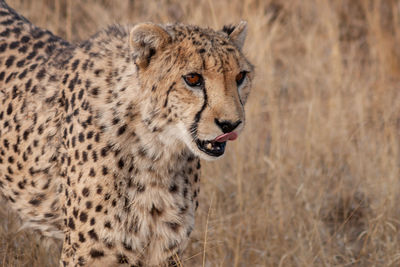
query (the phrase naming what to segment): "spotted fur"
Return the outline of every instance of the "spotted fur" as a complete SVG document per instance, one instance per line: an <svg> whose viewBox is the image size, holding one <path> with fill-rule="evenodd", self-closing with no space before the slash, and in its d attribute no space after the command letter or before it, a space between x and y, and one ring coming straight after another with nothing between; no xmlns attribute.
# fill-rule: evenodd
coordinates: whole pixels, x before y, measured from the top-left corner
<svg viewBox="0 0 400 267"><path fill-rule="evenodd" d="M64 240L61 261L62 266L149 266L174 265L174 255L181 255L194 226L194 212L198 205L200 170L200 158L211 159L216 158L200 150L196 143L200 140L212 140L226 131L221 122L239 122L230 130L241 131L244 124L244 108L253 76L253 67L241 53L247 25L243 22L220 31L179 24L158 25L147 23L124 27L112 26L79 44L71 44L47 31L34 26L0 0L0 191L10 205L20 216L25 226L40 231L43 235ZM187 85L182 77L189 73L200 73L204 81L201 86L194 88ZM241 71L247 74L244 83L239 86L235 78Z"/></svg>

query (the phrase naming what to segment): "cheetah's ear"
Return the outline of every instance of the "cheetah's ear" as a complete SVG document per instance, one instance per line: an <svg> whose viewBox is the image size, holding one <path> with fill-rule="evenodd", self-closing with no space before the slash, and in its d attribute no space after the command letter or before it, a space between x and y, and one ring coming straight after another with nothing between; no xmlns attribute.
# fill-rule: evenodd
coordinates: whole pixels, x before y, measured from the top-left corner
<svg viewBox="0 0 400 267"><path fill-rule="evenodd" d="M134 26L130 33L130 44L133 50L133 55L137 64L142 68L146 68L149 64L152 57L156 54L158 50L162 48L171 41L171 37L168 32L161 27L155 24L151 23L141 23L135 26Z"/></svg>
<svg viewBox="0 0 400 267"><path fill-rule="evenodd" d="M241 50L243 46L246 38L247 32L247 22L242 20L239 24L235 25L225 25L222 30L224 32L228 35L230 40Z"/></svg>

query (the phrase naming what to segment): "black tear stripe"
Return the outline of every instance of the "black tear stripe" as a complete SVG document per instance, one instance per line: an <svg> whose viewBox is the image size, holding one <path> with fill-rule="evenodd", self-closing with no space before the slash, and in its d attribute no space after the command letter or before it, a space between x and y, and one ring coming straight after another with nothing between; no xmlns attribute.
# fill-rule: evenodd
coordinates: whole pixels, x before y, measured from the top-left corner
<svg viewBox="0 0 400 267"><path fill-rule="evenodd" d="M194 141L195 140L197 139L197 127L199 122L201 118L202 113L205 109L208 104L208 98L206 90L205 83L202 87L202 90L204 98L204 102L201 108L196 114L194 118L194 122L193 123L190 127L190 132Z"/></svg>
<svg viewBox="0 0 400 267"><path fill-rule="evenodd" d="M204 56L201 52L200 55L200 56L202 60L202 64L203 70L206 70L206 64Z"/></svg>
<svg viewBox="0 0 400 267"><path fill-rule="evenodd" d="M176 83L177 82L173 82L169 88L166 95L167 95L164 103L164 107L167 107L169 95L172 90L173 88L174 90L174 87Z"/></svg>

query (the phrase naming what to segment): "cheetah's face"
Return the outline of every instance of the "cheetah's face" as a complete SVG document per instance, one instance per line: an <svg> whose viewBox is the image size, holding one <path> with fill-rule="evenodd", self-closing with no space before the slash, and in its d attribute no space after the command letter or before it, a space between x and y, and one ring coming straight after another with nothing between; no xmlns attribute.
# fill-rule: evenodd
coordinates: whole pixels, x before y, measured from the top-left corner
<svg viewBox="0 0 400 267"><path fill-rule="evenodd" d="M180 28L162 30L157 26L151 25L161 31L165 41L163 52L159 53L157 49L148 52L153 58L144 62L147 71L155 75L155 67L162 65L162 71L157 74L161 88L157 88L161 107L167 117L172 119L169 138L175 138L182 141L197 155L205 159L214 159L224 154L226 144L228 140L234 140L244 127L245 119L244 105L250 90L253 73L253 68L240 51L244 41L246 32L246 23L242 22L234 28L227 28L220 32L187 26Z"/></svg>

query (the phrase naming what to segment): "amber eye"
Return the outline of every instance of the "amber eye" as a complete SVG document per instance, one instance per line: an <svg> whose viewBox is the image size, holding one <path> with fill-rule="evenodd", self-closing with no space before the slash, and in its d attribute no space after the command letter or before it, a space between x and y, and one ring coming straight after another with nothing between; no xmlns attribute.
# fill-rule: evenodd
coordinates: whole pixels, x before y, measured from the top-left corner
<svg viewBox="0 0 400 267"><path fill-rule="evenodd" d="M247 72L245 71L240 72L238 75L237 75L235 79L236 79L237 86L240 86L242 84L246 77Z"/></svg>
<svg viewBox="0 0 400 267"><path fill-rule="evenodd" d="M183 78L187 85L191 87L197 87L202 85L203 81L203 79L201 75L196 73L189 73L191 74L184 75Z"/></svg>

